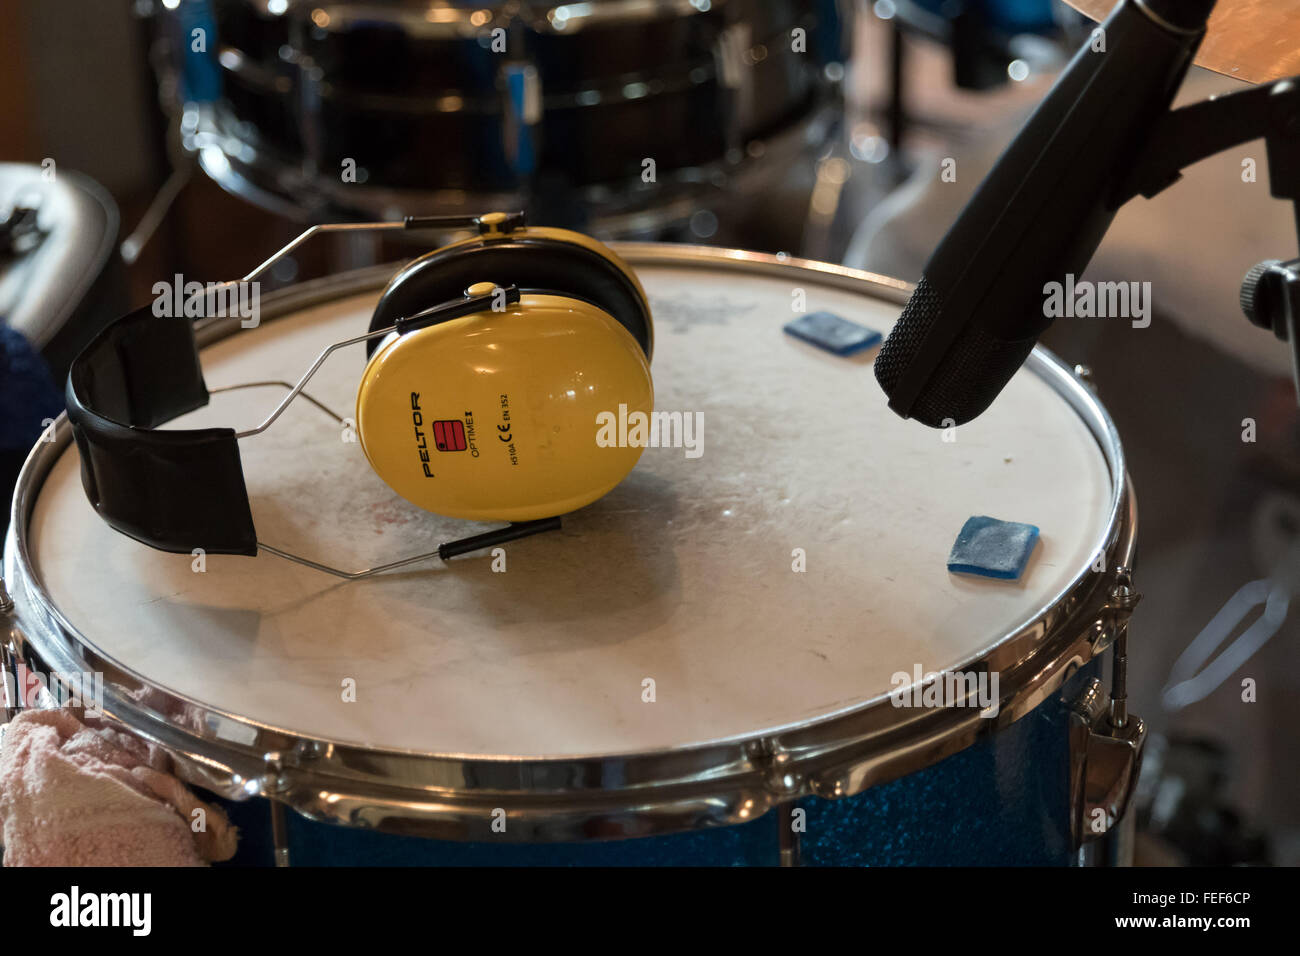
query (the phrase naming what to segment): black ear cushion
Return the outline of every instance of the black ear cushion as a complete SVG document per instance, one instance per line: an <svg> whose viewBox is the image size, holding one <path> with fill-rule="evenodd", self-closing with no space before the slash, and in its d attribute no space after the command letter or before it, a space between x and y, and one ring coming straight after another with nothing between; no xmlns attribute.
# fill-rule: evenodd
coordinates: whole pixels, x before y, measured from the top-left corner
<svg viewBox="0 0 1300 956"><path fill-rule="evenodd" d="M649 360L651 349L651 319L632 280L608 258L576 244L551 238L522 236L436 250L411 262L389 283L376 307L368 330L374 331L391 325L398 319L464 295L464 291L474 283L490 281L503 286L513 284L522 289L552 291L586 300L607 311L631 333ZM367 342L367 356L374 354L378 339Z"/></svg>

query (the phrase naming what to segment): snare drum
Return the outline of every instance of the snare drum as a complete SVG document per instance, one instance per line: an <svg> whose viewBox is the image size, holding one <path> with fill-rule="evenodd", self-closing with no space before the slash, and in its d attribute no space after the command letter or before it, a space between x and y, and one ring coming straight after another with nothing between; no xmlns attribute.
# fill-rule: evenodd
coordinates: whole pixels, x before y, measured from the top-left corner
<svg viewBox="0 0 1300 956"><path fill-rule="evenodd" d="M289 811L276 843L295 862L902 863L1068 863L1079 859L1085 753L1099 701L1100 652L1123 634L1136 522L1118 438L1102 406L1073 373L1040 349L980 420L945 433L899 420L887 409L870 368L874 352L839 358L783 333L797 303L888 332L907 292L903 284L839 267L734 251L635 243L619 249L636 268L656 314L656 406L677 421L614 492L563 520L563 528L443 563L347 582L265 553L256 558L161 554L111 530L87 504L65 420L32 454L21 477L4 558L16 652L39 670L105 673L105 710L173 753L185 778L238 802L245 860L271 862L268 803ZM290 406L277 428L240 442L256 523L266 543L339 567L373 567L476 529L408 506L368 467L348 421L364 354L336 354L308 388L343 424L303 401ZM204 371L210 388L293 378L324 345L364 330L388 270L368 270L268 296L256 330L222 318L202 325ZM1020 581L950 575L945 562L957 532L972 514L1035 523L1042 538ZM177 424L255 425L283 391L272 385L224 392ZM933 671L982 676L994 693L927 705L922 690Z"/></svg>

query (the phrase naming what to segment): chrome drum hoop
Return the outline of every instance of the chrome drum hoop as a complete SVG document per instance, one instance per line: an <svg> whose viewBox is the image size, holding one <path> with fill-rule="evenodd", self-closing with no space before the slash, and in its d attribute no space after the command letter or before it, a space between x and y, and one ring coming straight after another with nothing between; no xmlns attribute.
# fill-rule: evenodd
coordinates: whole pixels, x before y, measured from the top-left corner
<svg viewBox="0 0 1300 956"><path fill-rule="evenodd" d="M104 712L171 753L183 779L236 800L261 795L281 802L310 818L439 839L476 839L493 809L504 809L509 824L501 839L526 843L645 836L750 821L776 805L802 796L843 797L930 766L1029 713L1124 631L1128 617L1111 598L1111 590L1133 565L1137 526L1136 505L1114 424L1095 396L1058 358L1037 347L1026 364L1058 391L1084 420L1106 459L1113 489L1102 556L1106 571L1088 569L977 662L1001 673L1001 711L992 719L965 708L900 710L885 695L810 724L660 752L569 758L488 758L363 748L286 732L174 695L102 655L71 627L35 577L28 546L28 526L39 490L52 465L71 443L66 414L56 421L53 440L34 447L19 476L4 553L4 574L13 602L0 601L0 614L6 615L8 655L49 673L104 673ZM910 294L907 283L835 265L744 251L648 243L624 243L615 247L633 265L731 269L743 275L795 276L901 303ZM265 297L261 315L265 322L326 301L379 288L394 270L383 266L297 285ZM239 317L207 320L197 327L201 346L239 330Z"/></svg>

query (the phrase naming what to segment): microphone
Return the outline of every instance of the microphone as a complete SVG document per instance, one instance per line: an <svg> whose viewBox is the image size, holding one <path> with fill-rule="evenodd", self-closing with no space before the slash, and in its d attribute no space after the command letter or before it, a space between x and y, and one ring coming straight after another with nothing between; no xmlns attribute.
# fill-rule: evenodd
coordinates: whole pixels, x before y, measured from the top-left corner
<svg viewBox="0 0 1300 956"><path fill-rule="evenodd" d="M1026 358L1051 321L1044 310L1044 284L1083 272L1124 199L1118 186L1142 153L1156 119L1167 111L1198 47L1215 0L1123 0L1077 53L983 182L933 253L916 288L875 362L875 374L895 413L935 428L964 424L985 411Z"/></svg>

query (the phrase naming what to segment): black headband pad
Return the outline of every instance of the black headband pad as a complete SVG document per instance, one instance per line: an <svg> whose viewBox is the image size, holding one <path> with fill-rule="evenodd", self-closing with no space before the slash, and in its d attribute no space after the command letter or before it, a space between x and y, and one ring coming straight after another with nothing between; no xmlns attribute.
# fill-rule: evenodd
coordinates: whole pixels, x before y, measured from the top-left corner
<svg viewBox="0 0 1300 956"><path fill-rule="evenodd" d="M487 281L532 290L546 290L561 294L571 293L604 309L630 332L649 360L652 343L651 321L636 285L618 266L601 254L570 241L525 234L449 246L421 256L404 266L384 290L373 314L369 332L392 325L396 320L442 302L461 298L470 284ZM367 356L372 355L381 340L374 339L367 343Z"/></svg>
<svg viewBox="0 0 1300 956"><path fill-rule="evenodd" d="M184 317L154 316L151 306L141 308L106 328L73 362L66 389L68 413L80 454L83 486L93 507L108 524L138 541L164 551L189 553L198 548L208 553L255 555L258 548L234 430L226 428L156 431L150 429L208 403L192 323Z"/></svg>

